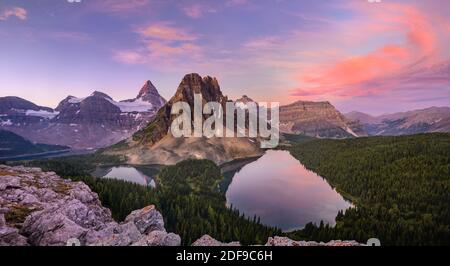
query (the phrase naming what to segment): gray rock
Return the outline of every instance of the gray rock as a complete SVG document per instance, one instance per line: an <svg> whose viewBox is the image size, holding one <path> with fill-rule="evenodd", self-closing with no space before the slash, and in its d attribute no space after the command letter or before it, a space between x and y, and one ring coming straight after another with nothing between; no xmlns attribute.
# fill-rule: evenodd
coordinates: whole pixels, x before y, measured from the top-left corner
<svg viewBox="0 0 450 266"><path fill-rule="evenodd" d="M156 210L154 205L150 205L142 209L134 211L126 217L125 222L133 222L141 233L144 234L148 233L152 231L165 231L164 226L164 221L162 215Z"/></svg>
<svg viewBox="0 0 450 266"><path fill-rule="evenodd" d="M162 215L157 211L153 205L132 212L123 223L119 224L112 219L110 210L102 206L96 193L92 192L88 186L81 182L74 182L62 179L52 172L43 172L38 168L12 167L0 165L0 171L4 174L0 180L0 245L27 245L50 246L63 246L67 244L67 240L74 238L78 239L83 245L112 246L143 245L163 246L168 245L180 245L181 241L178 235L166 232Z"/></svg>
<svg viewBox="0 0 450 266"><path fill-rule="evenodd" d="M192 245L193 246L240 246L242 245L238 242L223 243L215 239L208 235L204 235L199 239L195 241Z"/></svg>
<svg viewBox="0 0 450 266"><path fill-rule="evenodd" d="M350 241L334 240L326 243L322 242L319 243L314 241L297 241L290 239L286 237L280 237L276 236L274 237L269 237L268 242L267 240L266 246L363 246L363 244L361 244L355 241Z"/></svg>
<svg viewBox="0 0 450 266"><path fill-rule="evenodd" d="M177 235L172 233L168 233L164 231L153 231L151 232L147 235L143 236L140 240L133 244L133 246L179 246L181 243L181 238Z"/></svg>

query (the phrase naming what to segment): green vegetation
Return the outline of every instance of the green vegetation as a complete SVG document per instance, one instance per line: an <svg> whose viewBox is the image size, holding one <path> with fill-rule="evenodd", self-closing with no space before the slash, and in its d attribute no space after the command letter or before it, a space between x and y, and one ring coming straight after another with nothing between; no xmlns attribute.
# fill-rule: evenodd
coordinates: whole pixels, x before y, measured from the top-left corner
<svg viewBox="0 0 450 266"><path fill-rule="evenodd" d="M344 213L340 212L336 218L336 227L330 227L322 223L318 225L308 224L304 229L289 234L291 238L325 241L333 239L353 239L364 242L369 238L376 237L385 245L450 245L450 133L436 133L410 136L388 137L376 137L342 140L317 140L296 144L289 151L308 168L321 175L342 194L353 201L356 207L348 210Z"/></svg>
<svg viewBox="0 0 450 266"><path fill-rule="evenodd" d="M119 156L105 155L98 153L92 154L71 156L47 159L36 160L30 161L26 161L10 162L9 165L22 165L30 167L39 167L46 171L53 171L59 175L68 177L81 176L89 176L91 172L93 172L97 166L106 165L117 165L125 163L125 158Z"/></svg>
<svg viewBox="0 0 450 266"><path fill-rule="evenodd" d="M98 194L103 205L111 209L114 219L121 221L132 211L152 204L156 205L163 215L167 231L179 233L184 244L188 245L203 235L208 234L221 241L239 241L244 244L264 244L269 236L280 235L280 230L262 225L256 217L250 219L246 217L237 210L225 206L226 201L224 193L219 191L219 185L224 179L219 169L213 162L206 160L189 160L181 162L174 166L164 167L156 177L157 188L155 189L119 180L96 178L89 176L89 172L100 159L112 162L119 159L112 157L102 157L95 156L78 156L48 160L34 161L29 162L25 165L41 167L44 171L54 171L61 176L76 181L82 181Z"/></svg>
<svg viewBox="0 0 450 266"><path fill-rule="evenodd" d="M18 228L20 228L22 223L25 221L27 216L33 212L39 210L34 207L26 205L19 204L15 204L11 206L9 206L10 210L5 216L5 221L9 224L14 226Z"/></svg>
<svg viewBox="0 0 450 266"><path fill-rule="evenodd" d="M217 239L226 242L239 240L242 244L262 244L266 242L268 237L277 234L282 233L277 229L261 225L258 218L249 219L239 213L239 211L230 209L225 206L226 200L224 194L219 191L219 184L223 178L218 167L213 162L206 160L186 160L174 166L165 167L160 173L157 178L157 189L159 193L160 207L167 222L167 228L180 234L184 244L191 243L203 235L208 234Z"/></svg>
<svg viewBox="0 0 450 266"><path fill-rule="evenodd" d="M35 144L16 134L12 132L4 130L0 130L0 157L11 157L20 155L41 153L57 151L61 151L70 149L69 147L65 146L56 145L40 144L39 143Z"/></svg>
<svg viewBox="0 0 450 266"><path fill-rule="evenodd" d="M300 134L296 134L282 133L282 139L289 142L290 143L301 143L313 140L316 138Z"/></svg>

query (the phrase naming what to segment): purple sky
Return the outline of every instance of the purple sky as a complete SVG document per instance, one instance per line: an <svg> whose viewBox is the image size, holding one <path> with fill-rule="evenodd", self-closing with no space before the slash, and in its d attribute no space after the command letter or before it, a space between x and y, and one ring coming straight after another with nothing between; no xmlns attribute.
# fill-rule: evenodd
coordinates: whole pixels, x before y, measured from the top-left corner
<svg viewBox="0 0 450 266"><path fill-rule="evenodd" d="M117 100L133 98L145 80L150 79L164 97L171 98L184 74L194 72L218 77L224 93L234 99L244 94L258 101L278 101L284 104L299 100L328 100L343 112L355 110L376 114L435 106L449 106L450 97L450 0L384 0L380 3L370 3L364 0L311 1L271 0L177 1L173 0L83 0L79 3L71 3L66 0L0 0L0 96L15 95L52 108L67 95L85 96L96 90L103 91Z"/></svg>

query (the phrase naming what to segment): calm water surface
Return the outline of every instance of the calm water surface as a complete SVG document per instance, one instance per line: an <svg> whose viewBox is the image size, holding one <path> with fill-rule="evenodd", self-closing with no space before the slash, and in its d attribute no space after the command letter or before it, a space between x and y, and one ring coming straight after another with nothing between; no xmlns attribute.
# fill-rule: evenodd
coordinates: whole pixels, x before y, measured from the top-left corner
<svg viewBox="0 0 450 266"><path fill-rule="evenodd" d="M256 161L246 165L234 175L233 179L226 193L227 205L238 209L250 217L259 216L262 223L278 227L285 231L300 229L310 222L320 223L321 220L335 226L335 218L339 210L346 210L352 205L332 188L323 178L307 169L287 151L268 151Z"/></svg>
<svg viewBox="0 0 450 266"><path fill-rule="evenodd" d="M142 185L147 186L155 187L155 183L152 177L146 175L134 167L130 166L113 166L115 167L103 168L97 169L93 176L104 178L109 178L123 180Z"/></svg>

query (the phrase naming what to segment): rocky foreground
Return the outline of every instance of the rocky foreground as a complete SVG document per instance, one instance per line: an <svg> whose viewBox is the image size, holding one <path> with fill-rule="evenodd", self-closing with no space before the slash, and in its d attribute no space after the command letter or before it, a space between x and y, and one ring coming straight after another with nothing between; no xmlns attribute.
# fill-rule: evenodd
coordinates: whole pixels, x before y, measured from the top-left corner
<svg viewBox="0 0 450 266"><path fill-rule="evenodd" d="M162 215L151 205L139 210L131 212L122 223L117 223L111 216L110 210L102 206L97 194L91 191L89 187L83 183L60 178L53 172L44 172L38 168L12 167L0 165L0 246L24 246L28 245L37 246L62 246L75 239L82 245L97 246L175 246L182 244L179 236L173 233L168 233L164 227L164 221ZM296 241L283 237L268 238L267 246L320 246L324 245L341 246L353 246L361 244L353 241L334 241L327 243ZM193 243L193 246L239 246L240 242L222 243L209 236L205 235Z"/></svg>

